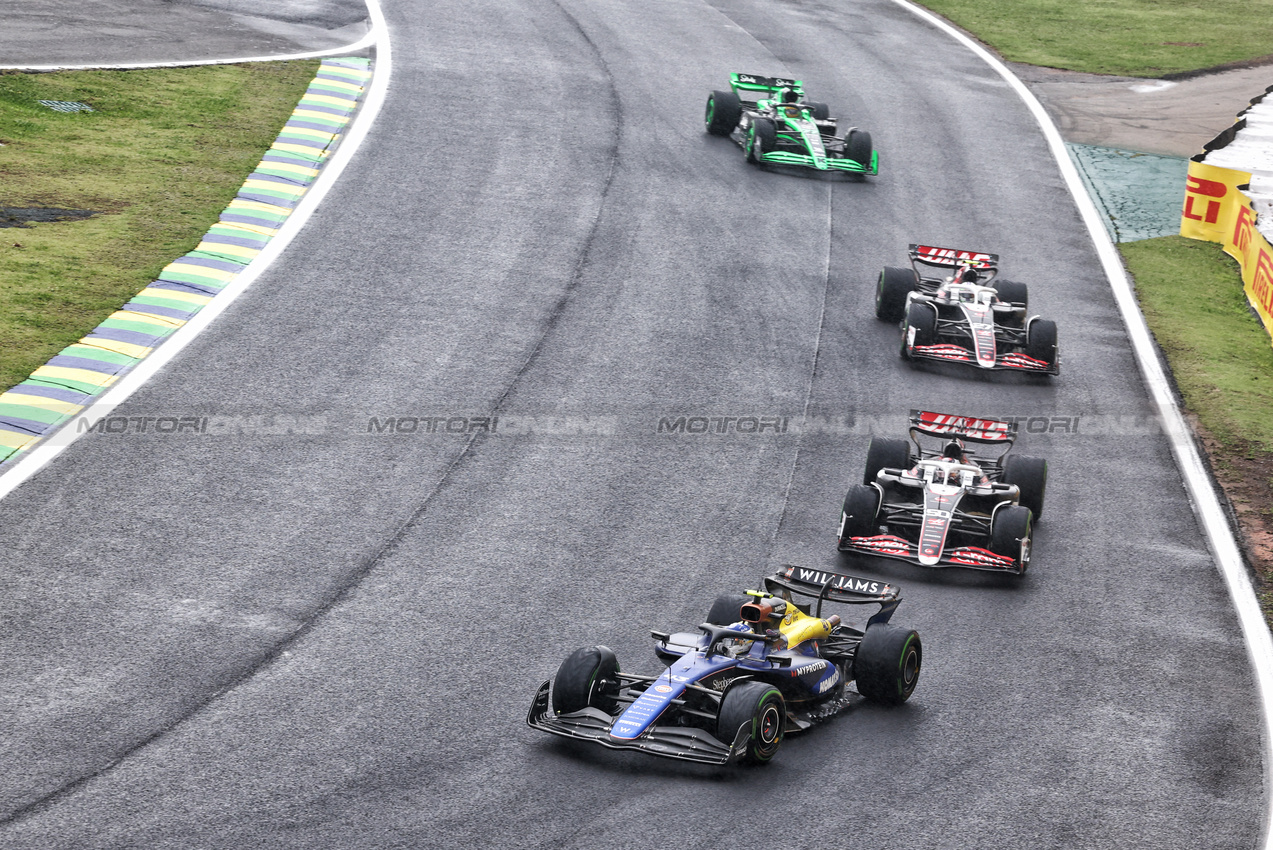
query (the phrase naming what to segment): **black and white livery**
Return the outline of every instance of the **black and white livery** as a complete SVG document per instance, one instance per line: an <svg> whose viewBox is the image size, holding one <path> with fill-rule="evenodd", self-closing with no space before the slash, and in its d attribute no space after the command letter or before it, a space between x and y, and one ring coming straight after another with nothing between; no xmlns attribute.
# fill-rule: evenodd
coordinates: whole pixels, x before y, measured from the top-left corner
<svg viewBox="0 0 1273 850"><path fill-rule="evenodd" d="M914 410L910 411L910 440L873 438L869 446L863 483L852 486L844 500L837 539L839 550L901 559L931 567L955 567L1023 574L1030 563L1033 523L1042 514L1047 477L1046 460L1010 454L1018 429L1012 422Z"/></svg>
<svg viewBox="0 0 1273 850"><path fill-rule="evenodd" d="M1028 289L1025 283L997 279L999 258L996 254L913 244L908 247L912 268L886 267L879 277L876 294L876 316L882 320L902 324L901 356L908 360L931 360L960 363L987 370L1009 370L1055 376L1059 371L1056 323L1028 314Z"/></svg>

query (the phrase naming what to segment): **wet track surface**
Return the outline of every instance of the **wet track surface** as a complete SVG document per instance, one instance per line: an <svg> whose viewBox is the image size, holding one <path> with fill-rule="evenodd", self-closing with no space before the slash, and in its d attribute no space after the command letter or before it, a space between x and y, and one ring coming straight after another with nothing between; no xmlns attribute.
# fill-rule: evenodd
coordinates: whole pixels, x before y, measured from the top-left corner
<svg viewBox="0 0 1273 850"><path fill-rule="evenodd" d="M104 434L83 439L0 505L0 541L9 554L0 597L0 720L9 731L0 745L0 843L7 847L722 847L756 840L758 821L774 825L770 846L929 847L1251 847L1259 836L1263 801L1256 695L1235 619L1145 397L1096 255L1036 126L1007 85L981 62L889 1L840 6L738 0L665 4L447 0L387 5L396 56L390 97L366 146L288 254L119 414L222 416L220 434ZM905 598L894 620L923 634L926 665L913 701L898 710L863 707L787 743L766 770L711 770L562 742L528 730L522 720L534 689L574 647L606 642L631 671L654 669L647 630L696 624L720 590L751 586L782 562L846 569L899 582ZM1049 458L1051 481L1030 574L1021 579L837 558L833 545L839 500L861 472L870 431L899 436L909 408L1023 418L1022 452ZM1060 324L1063 373L1051 382L907 368L897 356L898 331L872 318L873 281L916 241L999 252L1006 277L1030 283L1032 310ZM702 134L702 103L733 71L794 74L837 115L872 132L882 157L879 178L831 181L752 170L734 145ZM660 433L660 421L682 417L785 417L785 433ZM390 434L384 419L443 424Z"/></svg>

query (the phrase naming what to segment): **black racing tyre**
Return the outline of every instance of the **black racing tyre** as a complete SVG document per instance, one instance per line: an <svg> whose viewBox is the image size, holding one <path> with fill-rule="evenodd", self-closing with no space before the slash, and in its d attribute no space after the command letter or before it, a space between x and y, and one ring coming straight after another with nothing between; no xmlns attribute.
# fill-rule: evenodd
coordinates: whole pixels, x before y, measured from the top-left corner
<svg viewBox="0 0 1273 850"><path fill-rule="evenodd" d="M709 134L720 136L728 136L737 126L742 115L742 107L740 98L733 91L713 91L708 98L705 111L705 123L706 129Z"/></svg>
<svg viewBox="0 0 1273 850"><path fill-rule="evenodd" d="M730 625L741 621L741 606L752 600L749 596L739 593L728 593L719 595L711 607L706 622L717 625Z"/></svg>
<svg viewBox="0 0 1273 850"><path fill-rule="evenodd" d="M917 632L883 623L869 625L857 649L853 663L853 674L859 693L869 701L889 705L899 705L910 697L917 683L922 663L922 644Z"/></svg>
<svg viewBox="0 0 1273 850"><path fill-rule="evenodd" d="M991 529L990 550L994 553L1012 558L1017 561L1019 572L1024 572L1028 565L1030 554L1032 515L1028 508L1021 506L1007 506L996 511L992 520Z"/></svg>
<svg viewBox="0 0 1273 850"><path fill-rule="evenodd" d="M830 116L829 106L825 103L819 102L809 102L806 104L815 120L828 120Z"/></svg>
<svg viewBox="0 0 1273 850"><path fill-rule="evenodd" d="M906 323L903 329L905 335L911 327L915 329L914 345L931 345L935 341L937 320L936 309L929 304L921 302L912 302L907 312Z"/></svg>
<svg viewBox="0 0 1273 850"><path fill-rule="evenodd" d="M869 445L863 480L864 485L876 482L877 473L883 468L904 469L911 467L910 445L908 440L878 437L873 437Z"/></svg>
<svg viewBox="0 0 1273 850"><path fill-rule="evenodd" d="M554 712L560 714L576 711L591 706L610 713L616 708L619 683L616 675L619 671L619 664L613 651L603 645L578 649L563 661L552 684L551 699Z"/></svg>
<svg viewBox="0 0 1273 850"><path fill-rule="evenodd" d="M1028 288L1027 284L1009 280L1000 280L993 283L1000 300L1018 305L1024 310L1028 307Z"/></svg>
<svg viewBox="0 0 1273 850"><path fill-rule="evenodd" d="M770 761L777 752L784 736L786 715L785 702L779 690L772 685L752 680L736 683L725 692L717 715L717 738L727 744L732 744L740 729L745 726L750 727L743 758L744 762L764 764Z"/></svg>
<svg viewBox="0 0 1273 850"><path fill-rule="evenodd" d="M756 163L760 163L760 155L765 152L771 152L776 148L777 130L772 120L764 118L757 118L752 121L747 137L745 150L747 161Z"/></svg>
<svg viewBox="0 0 1273 850"><path fill-rule="evenodd" d="M1037 319L1030 323L1027 332L1026 353L1031 357L1041 360L1050 365L1055 365L1057 357L1057 326L1052 320Z"/></svg>
<svg viewBox="0 0 1273 850"><path fill-rule="evenodd" d="M880 503L879 493L875 488L862 484L856 484L847 492L843 505L843 519L842 538L851 537L870 537L879 533L878 518Z"/></svg>
<svg viewBox="0 0 1273 850"><path fill-rule="evenodd" d="M875 311L878 319L895 323L900 322L904 316L906 299L910 292L917 288L917 278L913 269L898 267L885 267L880 274L877 284Z"/></svg>
<svg viewBox="0 0 1273 850"><path fill-rule="evenodd" d="M1001 480L1006 483L1017 485L1020 491L1019 504L1029 509L1036 520L1042 515L1047 479L1047 461L1042 459L1009 454L1004 460L1003 472Z"/></svg>
<svg viewBox="0 0 1273 850"><path fill-rule="evenodd" d="M869 132L855 129L850 129L844 137L844 149L846 157L855 161L866 167L870 166L872 158L873 148L872 140Z"/></svg>

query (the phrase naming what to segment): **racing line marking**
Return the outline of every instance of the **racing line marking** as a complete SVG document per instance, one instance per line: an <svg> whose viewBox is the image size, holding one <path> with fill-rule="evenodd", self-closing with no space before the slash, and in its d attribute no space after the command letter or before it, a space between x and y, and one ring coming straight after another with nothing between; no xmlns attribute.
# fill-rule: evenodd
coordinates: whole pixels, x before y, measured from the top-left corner
<svg viewBox="0 0 1273 850"><path fill-rule="evenodd" d="M1026 105L1039 124L1094 243L1107 276L1132 343L1132 348L1153 401L1161 416L1188 493L1237 612L1259 691L1264 723L1263 752L1265 807L1260 847L1273 850L1273 837L1270 833L1269 791L1273 786L1273 638L1263 616L1237 544L1212 483L1176 402L1165 372L1156 355L1152 339L1119 256L1098 212L1067 152L1058 129L1034 94L995 56L942 19L906 0L891 1L953 37L1003 77Z"/></svg>

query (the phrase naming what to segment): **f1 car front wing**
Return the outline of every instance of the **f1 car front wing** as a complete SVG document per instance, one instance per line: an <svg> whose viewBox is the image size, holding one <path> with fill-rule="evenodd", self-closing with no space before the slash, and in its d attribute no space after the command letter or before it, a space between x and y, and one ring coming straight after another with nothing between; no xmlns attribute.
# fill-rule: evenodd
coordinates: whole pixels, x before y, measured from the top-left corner
<svg viewBox="0 0 1273 850"><path fill-rule="evenodd" d="M993 370L1011 370L1054 375L1059 374L1059 363L1049 364L1045 361L1031 357L1021 352L1009 352L997 355L994 366L980 367ZM944 343L929 345L916 345L908 349L911 357L937 360L941 361L977 364L976 354L972 351L959 345Z"/></svg>
<svg viewBox="0 0 1273 850"><path fill-rule="evenodd" d="M575 712L558 715L553 712L549 703L550 681L545 681L537 691L527 716L527 726L559 736L592 742L611 749L637 750L663 757L708 764L725 764L740 758L745 751L750 728L742 725L732 745L726 744L702 729L676 726L653 726L638 738L630 740L615 739L609 734L615 718L599 709L589 707Z"/></svg>
<svg viewBox="0 0 1273 850"><path fill-rule="evenodd" d="M975 546L964 546L945 549L935 567L960 567L988 571L1018 574L1022 572L1014 558L996 553L984 548ZM839 551L855 551L919 563L918 545L899 536L890 534L882 534L874 536L842 538L839 544Z"/></svg>

